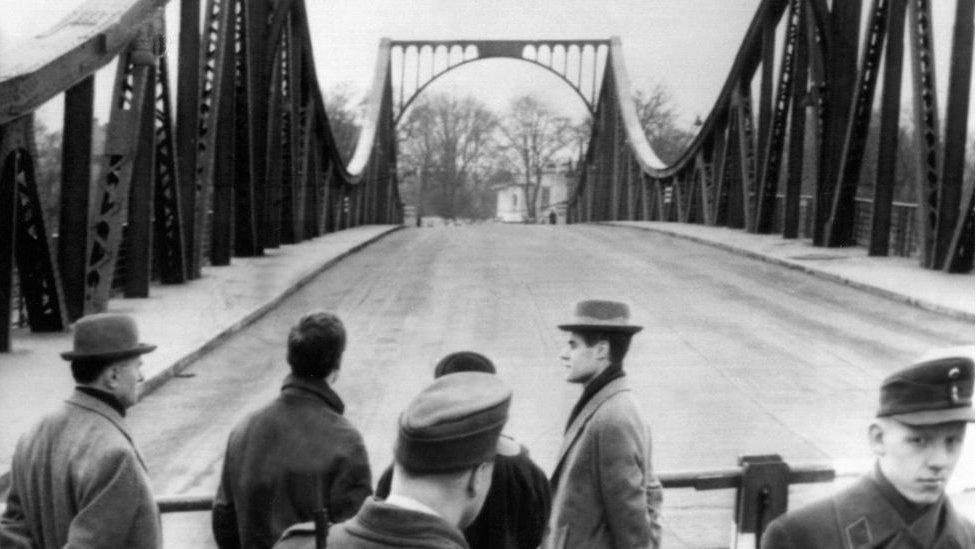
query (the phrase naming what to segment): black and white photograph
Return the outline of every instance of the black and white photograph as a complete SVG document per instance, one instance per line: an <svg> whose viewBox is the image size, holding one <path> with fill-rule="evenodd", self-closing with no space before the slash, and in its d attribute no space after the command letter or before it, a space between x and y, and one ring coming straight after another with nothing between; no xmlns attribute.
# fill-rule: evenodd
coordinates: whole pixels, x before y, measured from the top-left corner
<svg viewBox="0 0 976 549"><path fill-rule="evenodd" d="M0 518L0 548L219 549L649 549L976 548L976 451L973 398L976 327L974 164L974 0L0 0L0 308Z"/></svg>

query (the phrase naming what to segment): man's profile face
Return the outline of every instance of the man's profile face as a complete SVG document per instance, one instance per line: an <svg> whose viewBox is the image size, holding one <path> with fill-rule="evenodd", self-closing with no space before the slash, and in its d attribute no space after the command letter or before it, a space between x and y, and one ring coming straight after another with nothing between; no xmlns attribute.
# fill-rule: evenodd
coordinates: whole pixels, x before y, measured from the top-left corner
<svg viewBox="0 0 976 549"><path fill-rule="evenodd" d="M871 426L870 433L872 448L878 457L882 472L897 490L910 501L921 504L933 503L940 498L961 454L966 428L966 422L955 422L921 426L910 426L890 419L879 421Z"/></svg>
<svg viewBox="0 0 976 549"><path fill-rule="evenodd" d="M141 392L144 377L141 371L142 361L140 355L122 360L111 366L115 371L113 382L111 389L113 393L123 405L126 409L137 403Z"/></svg>
<svg viewBox="0 0 976 549"><path fill-rule="evenodd" d="M572 383L587 383L599 373L602 362L599 358L600 349L607 346L607 342L598 342L591 347L587 346L581 335L573 332L567 332L567 338L560 354L560 358L568 369L566 380Z"/></svg>

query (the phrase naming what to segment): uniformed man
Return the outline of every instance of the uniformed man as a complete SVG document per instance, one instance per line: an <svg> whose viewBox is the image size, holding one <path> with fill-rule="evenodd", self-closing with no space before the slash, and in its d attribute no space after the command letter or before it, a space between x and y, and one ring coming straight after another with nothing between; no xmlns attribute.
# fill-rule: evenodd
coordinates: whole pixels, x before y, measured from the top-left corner
<svg viewBox="0 0 976 549"><path fill-rule="evenodd" d="M470 549L461 531L475 521L490 487L499 437L507 420L512 391L497 376L479 372L460 372L438 378L414 398L399 418L392 483L386 500L369 497L354 517L331 528L326 546L332 549L379 549L408 547L418 549ZM315 548L314 526L309 522L289 528L275 547L279 549Z"/></svg>
<svg viewBox="0 0 976 549"><path fill-rule="evenodd" d="M124 420L126 410L138 401L142 383L141 355L154 350L156 346L140 342L135 321L126 315L105 313L83 317L75 324L73 350L61 354L64 359L71 361L71 370L77 386L62 408L45 417L18 441L11 465L12 482L5 511L0 520L0 548L118 547L154 549L161 546L160 518L146 468Z"/></svg>
<svg viewBox="0 0 976 549"><path fill-rule="evenodd" d="M877 458L874 470L848 488L830 498L790 512L769 524L762 540L763 549L831 547L941 548L974 546L974 522L958 514L945 494L945 487L960 457L967 424L975 421L972 400L974 381L973 357L957 355L926 360L894 373L882 382L876 418L868 430L870 447Z"/></svg>

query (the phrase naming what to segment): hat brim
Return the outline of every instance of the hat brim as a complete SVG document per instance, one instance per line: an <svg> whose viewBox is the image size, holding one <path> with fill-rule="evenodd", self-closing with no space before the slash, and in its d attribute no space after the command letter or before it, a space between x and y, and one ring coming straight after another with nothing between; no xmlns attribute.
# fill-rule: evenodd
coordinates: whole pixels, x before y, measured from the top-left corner
<svg viewBox="0 0 976 549"><path fill-rule="evenodd" d="M642 330L642 326L627 325L593 324L561 324L556 326L561 330L573 332L592 332L596 331L607 332L614 332L634 334Z"/></svg>
<svg viewBox="0 0 976 549"><path fill-rule="evenodd" d="M929 410L913 412L902 414L897 414L883 417L911 426L932 425L953 422L968 422L973 423L976 419L976 410L970 406L937 410Z"/></svg>
<svg viewBox="0 0 976 549"><path fill-rule="evenodd" d="M65 360L71 361L76 360L119 360L151 352L155 350L158 346L150 344L140 343L135 347L128 349L102 353L89 353L70 351L61 353L61 357Z"/></svg>

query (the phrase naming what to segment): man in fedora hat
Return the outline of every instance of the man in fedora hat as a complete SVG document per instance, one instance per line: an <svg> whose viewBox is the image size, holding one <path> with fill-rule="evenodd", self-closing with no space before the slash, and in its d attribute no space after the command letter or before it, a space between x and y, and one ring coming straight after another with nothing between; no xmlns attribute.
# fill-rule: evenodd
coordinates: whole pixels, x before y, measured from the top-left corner
<svg viewBox="0 0 976 549"><path fill-rule="evenodd" d="M873 470L849 487L829 498L789 512L770 523L761 539L764 549L828 547L943 548L974 548L974 523L959 514L945 495L945 487L960 457L967 425L975 420L972 399L974 383L974 361L970 351L967 355L956 353L924 360L892 374L882 382L876 417L868 429L868 440L876 459Z"/></svg>
<svg viewBox="0 0 976 549"><path fill-rule="evenodd" d="M584 547L591 548L658 547L660 540L659 512L662 500L662 487L653 473L651 458L651 434L643 414L626 382L623 363L632 336L643 328L629 323L629 309L625 303L587 299L576 305L574 318L558 327L568 334L559 358L568 369L567 380L584 386L581 397L570 414L556 467L551 478L554 493L552 513L542 547L548 549Z"/></svg>
<svg viewBox="0 0 976 549"><path fill-rule="evenodd" d="M141 381L141 355L154 350L156 346L140 343L135 320L120 314L97 314L84 317L75 324L73 350L61 354L69 362L77 387L61 409L47 416L21 437L16 446L11 468L11 485L4 514L0 519L0 547L95 547L156 548L161 545L160 519L146 468L124 420L126 410L138 401Z"/></svg>
<svg viewBox="0 0 976 549"><path fill-rule="evenodd" d="M373 497L366 500L356 516L331 528L326 545L330 549L379 549L408 547L418 549L470 549L462 531L474 521L483 505L491 483L500 434L507 420L512 390L496 376L481 372L460 372L438 378L418 394L399 417L397 437L394 450L395 461L389 496L384 501ZM290 528L275 547L279 549L314 548L314 525L307 523Z"/></svg>

